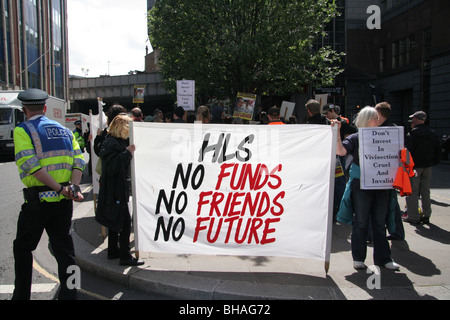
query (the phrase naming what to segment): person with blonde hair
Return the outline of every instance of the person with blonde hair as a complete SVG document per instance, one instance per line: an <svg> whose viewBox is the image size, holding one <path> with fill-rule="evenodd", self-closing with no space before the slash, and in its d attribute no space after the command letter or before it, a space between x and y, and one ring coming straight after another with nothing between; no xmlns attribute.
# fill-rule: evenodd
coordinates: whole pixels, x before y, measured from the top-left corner
<svg viewBox="0 0 450 320"><path fill-rule="evenodd" d="M210 110L207 106L203 105L199 107L197 111L197 121L201 121L203 123L210 123L211 119L211 114Z"/></svg>
<svg viewBox="0 0 450 320"><path fill-rule="evenodd" d="M350 192L345 194L340 207L337 217L338 221L352 224L351 246L352 250L352 255L355 269L362 269L366 268L364 262L366 258L367 250L367 241L369 230L369 224L371 225L373 238L373 259L375 265L383 266L388 269L393 270L398 270L400 266L391 259L391 251L386 235L386 218L389 212L390 196L390 189L378 190L362 190L360 187L360 181L359 134L357 133L351 135L342 141L340 135L340 130L338 130L337 147L337 155L342 156L351 155L353 158L353 162L350 172L350 179L348 186ZM356 119L355 124L357 128L370 127L377 127L379 123L379 115L376 109L368 106L361 110ZM347 217L342 213L347 209L351 209L350 214L353 216ZM340 128L341 122L333 119L332 125L336 125Z"/></svg>
<svg viewBox="0 0 450 320"><path fill-rule="evenodd" d="M132 157L136 149L135 145L129 145L129 122L133 120L125 114L119 114L113 119L108 130L108 134L101 146L100 155L102 162L102 173L100 179L100 187L96 217L96 221L108 228L108 259L119 259L119 264L123 266L136 266L144 264L130 254L131 218L128 206L129 198L131 194L130 165Z"/></svg>

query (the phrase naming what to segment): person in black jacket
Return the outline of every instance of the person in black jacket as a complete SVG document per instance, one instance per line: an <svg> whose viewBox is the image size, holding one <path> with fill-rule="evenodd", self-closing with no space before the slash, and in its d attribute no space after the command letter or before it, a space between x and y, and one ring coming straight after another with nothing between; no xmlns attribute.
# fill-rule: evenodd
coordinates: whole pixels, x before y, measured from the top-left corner
<svg viewBox="0 0 450 320"><path fill-rule="evenodd" d="M431 214L430 184L432 173L432 166L437 165L440 160L440 143L437 134L425 124L427 117L426 112L419 111L410 116L412 130L407 134L405 142L407 148L411 154L415 164L414 169L416 172L416 176L410 179L412 190L412 195L406 198L408 217L403 220L415 225L421 223L428 224ZM421 218L418 211L418 201L419 195L421 196L423 215Z"/></svg>
<svg viewBox="0 0 450 320"><path fill-rule="evenodd" d="M327 119L327 117L321 113L321 106L319 102L315 100L309 100L305 105L308 117L306 124L313 124L328 125L332 123Z"/></svg>
<svg viewBox="0 0 450 320"><path fill-rule="evenodd" d="M108 259L120 259L120 265L133 266L143 265L143 262L136 259L130 253L131 216L128 207L129 198L131 193L130 172L130 165L133 154L136 148L135 145L128 145L129 127L130 118L126 115L117 115L112 122L108 130L108 134L102 144L100 152L100 157L102 160L102 173L100 179L100 187L97 212L96 213L96 221L108 228Z"/></svg>

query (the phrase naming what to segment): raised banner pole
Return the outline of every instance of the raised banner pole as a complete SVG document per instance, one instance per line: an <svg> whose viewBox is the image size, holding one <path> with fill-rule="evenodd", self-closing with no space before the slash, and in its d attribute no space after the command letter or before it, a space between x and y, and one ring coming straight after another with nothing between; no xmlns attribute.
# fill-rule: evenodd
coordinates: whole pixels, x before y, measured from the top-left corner
<svg viewBox="0 0 450 320"><path fill-rule="evenodd" d="M131 162L131 176L132 198L132 207L133 213L132 215L134 232L135 254L136 258L139 259L139 255L138 226L137 207L136 198L136 188L135 159L135 155L133 155ZM130 132L129 130L130 140L130 145L135 144L134 137L134 127L136 123L130 120L129 124Z"/></svg>
<svg viewBox="0 0 450 320"><path fill-rule="evenodd" d="M331 137L332 141L332 149L330 165L330 171L329 178L330 176L329 191L329 201L327 227L326 249L325 256L325 261L324 268L327 275L330 267L330 260L332 241L333 216L334 201L335 179L336 161L337 137L338 137L337 133L338 127L336 126L331 127L332 133Z"/></svg>

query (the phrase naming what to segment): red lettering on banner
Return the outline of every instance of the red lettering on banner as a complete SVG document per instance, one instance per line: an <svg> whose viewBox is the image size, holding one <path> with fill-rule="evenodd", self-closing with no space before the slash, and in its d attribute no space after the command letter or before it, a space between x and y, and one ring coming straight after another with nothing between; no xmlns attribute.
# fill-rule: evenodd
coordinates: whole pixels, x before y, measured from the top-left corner
<svg viewBox="0 0 450 320"><path fill-rule="evenodd" d="M271 236L277 230L272 226L281 220L280 218L271 218L267 219L257 218L242 218L236 216L231 218L203 217L198 218L193 241L195 243L197 242L202 231L206 231L206 241L209 243L216 243L221 235L224 235L224 244L229 243L230 239L236 243L241 244L245 243L250 244L254 243L262 245L275 242L276 238ZM234 227L236 222L236 229Z"/></svg>
<svg viewBox="0 0 450 320"><path fill-rule="evenodd" d="M225 243L248 244L259 244L263 245L275 242L276 224L281 221L281 217L285 211L281 200L286 196L286 191L280 191L274 195L274 191L281 188L282 180L278 173L282 171L282 165L277 165L270 170L266 164L251 164L247 163L239 164L225 163L221 165L215 191L205 191L200 193L197 210L197 223L193 240L194 243L198 241L200 236L209 243L217 243L219 239ZM221 192L225 189L232 190L229 192Z"/></svg>
<svg viewBox="0 0 450 320"><path fill-rule="evenodd" d="M276 173L282 170L282 166L281 164L273 168L270 172L267 166L263 164L258 164L254 170L252 164L232 164L226 163L221 166L221 171L219 175L215 190L219 190L225 178L230 177L229 185L232 190L248 190L246 189L257 191L267 186L272 189L278 189L281 185L282 182L280 177ZM272 180L273 180L277 183L273 184Z"/></svg>

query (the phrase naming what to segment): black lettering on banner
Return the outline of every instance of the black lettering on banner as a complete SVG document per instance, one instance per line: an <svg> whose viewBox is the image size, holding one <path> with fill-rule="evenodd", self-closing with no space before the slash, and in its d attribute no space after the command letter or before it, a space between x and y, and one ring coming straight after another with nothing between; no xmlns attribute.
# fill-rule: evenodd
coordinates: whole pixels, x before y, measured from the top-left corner
<svg viewBox="0 0 450 320"><path fill-rule="evenodd" d="M163 216L162 216L158 218L154 241L158 241L159 237L160 230L162 229L165 242L168 242L170 238L170 235L172 235L172 239L177 242L181 239L184 233L185 229L185 223L183 218L178 218L175 223L176 224L173 224L174 218L173 216L169 219L167 227L166 226L165 220ZM179 228L178 227L180 226L180 230L178 230Z"/></svg>
<svg viewBox="0 0 450 320"><path fill-rule="evenodd" d="M188 204L188 195L184 190L177 194L175 189L177 189L179 179L185 191L189 186L189 181L192 188L196 190L202 185L205 174L205 170L203 165L199 165L193 171L193 165L192 163L188 165L186 172L183 167L183 164L179 164L176 170L172 186L173 190L170 193L169 199L165 189L160 190L157 201L155 213L156 215L161 214L161 206L164 205L165 211L166 214L171 215L173 208L180 217L176 218L172 216L169 218L167 222L164 216L158 217L154 240L154 241L158 241L161 230L162 231L165 242L170 241L170 236L175 241L181 240L185 231L185 221L181 216L185 210Z"/></svg>
<svg viewBox="0 0 450 320"><path fill-rule="evenodd" d="M185 190L188 186L189 181L193 165L192 163L188 165L188 168L186 174L184 174L183 165L180 163L177 167L172 187L173 189L177 189L178 181L181 177L182 185ZM199 165L194 171L193 175L192 176L191 185L194 190L196 190L200 187L203 182L204 177L205 173L205 170L203 165ZM198 181L196 181L197 179L198 174L200 174Z"/></svg>
<svg viewBox="0 0 450 320"><path fill-rule="evenodd" d="M227 161L237 158L239 161L246 162L250 160L252 156L251 152L248 148L244 148L246 144L250 144L254 141L255 135L250 135L243 139L243 140L238 146L238 151L229 153L227 155L227 150L231 137L230 133L225 135L225 133L220 134L217 142L213 144L209 145L211 134L207 133L204 137L204 140L201 148L199 151L199 156L198 161L203 162L206 153L210 152L214 152L212 159L212 163L218 162L220 164ZM245 156L241 155L240 151L247 153Z"/></svg>
<svg viewBox="0 0 450 320"><path fill-rule="evenodd" d="M169 215L172 213L173 203L175 196L175 190L171 191L170 199L168 201L165 190L160 190L160 191L157 202L156 210L155 214L159 214L160 212L161 202L163 199L165 206L166 210ZM187 194L183 190L177 197L175 205L175 209L177 214L182 214L184 211L188 203ZM183 203L182 207L180 208L180 203ZM184 203L180 201L184 200Z"/></svg>

